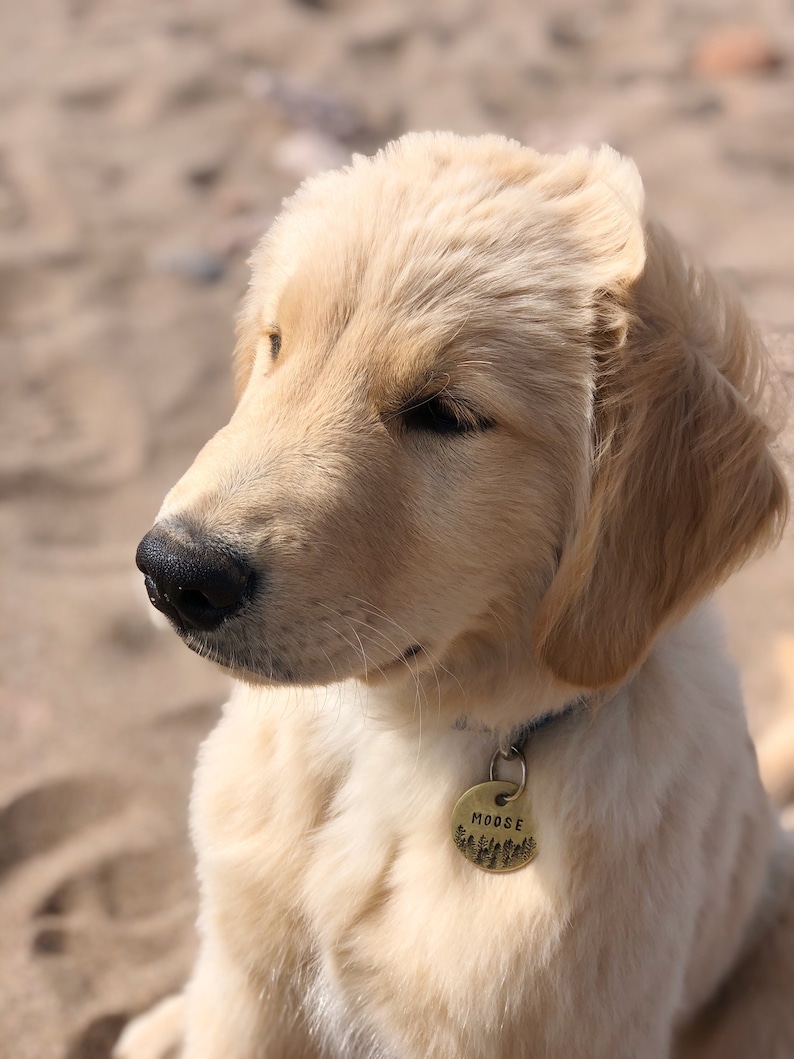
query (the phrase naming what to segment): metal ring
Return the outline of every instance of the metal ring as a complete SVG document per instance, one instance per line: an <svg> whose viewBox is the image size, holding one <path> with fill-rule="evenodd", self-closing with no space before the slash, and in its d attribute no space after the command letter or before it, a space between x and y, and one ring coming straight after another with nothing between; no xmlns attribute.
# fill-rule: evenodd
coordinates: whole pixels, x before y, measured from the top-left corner
<svg viewBox="0 0 794 1059"><path fill-rule="evenodd" d="M519 786L515 793L511 795L505 793L500 796L505 803L514 802L522 796L526 787L527 771L525 758L521 750L515 746L510 746L509 751L504 751L502 747L497 747L492 757L489 770L490 781L494 781L494 774L497 758L501 757L505 760L512 760L517 757L521 764L522 778Z"/></svg>

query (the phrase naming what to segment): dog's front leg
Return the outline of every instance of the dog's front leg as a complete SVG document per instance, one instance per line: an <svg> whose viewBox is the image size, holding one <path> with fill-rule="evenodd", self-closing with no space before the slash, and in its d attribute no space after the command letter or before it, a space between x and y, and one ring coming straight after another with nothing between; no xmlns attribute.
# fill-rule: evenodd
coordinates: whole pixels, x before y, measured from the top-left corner
<svg viewBox="0 0 794 1059"><path fill-rule="evenodd" d="M183 1059L312 1059L317 1053L294 1002L277 980L271 979L263 984L250 976L233 958L218 939L205 936L193 975L186 989L186 1026Z"/></svg>
<svg viewBox="0 0 794 1059"><path fill-rule="evenodd" d="M114 1059L261 1059L313 1059L317 1052L295 1009L279 986L259 988L215 939L205 939L191 979L182 994L168 998L128 1025L113 1052Z"/></svg>

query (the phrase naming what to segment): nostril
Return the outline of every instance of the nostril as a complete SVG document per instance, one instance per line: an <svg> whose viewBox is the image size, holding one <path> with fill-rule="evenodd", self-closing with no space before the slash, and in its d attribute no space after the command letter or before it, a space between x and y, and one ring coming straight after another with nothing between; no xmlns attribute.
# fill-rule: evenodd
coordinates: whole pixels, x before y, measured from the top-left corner
<svg viewBox="0 0 794 1059"><path fill-rule="evenodd" d="M219 605L217 593L211 599L208 594L196 589L173 586L166 592L166 601L176 610L182 623L190 627L208 631L218 627L223 620L237 613L248 599L248 591L252 583L252 578L234 596L223 594L227 602Z"/></svg>
<svg viewBox="0 0 794 1059"><path fill-rule="evenodd" d="M184 606L188 608L203 609L218 609L213 606L204 594L196 590L184 590L177 588L174 594L174 600L175 604Z"/></svg>
<svg viewBox="0 0 794 1059"><path fill-rule="evenodd" d="M219 609L237 605L245 593L251 576L251 571L241 566L238 561L225 554L219 554L205 559L192 578L186 577L183 584L176 588L180 598L189 604L203 605Z"/></svg>

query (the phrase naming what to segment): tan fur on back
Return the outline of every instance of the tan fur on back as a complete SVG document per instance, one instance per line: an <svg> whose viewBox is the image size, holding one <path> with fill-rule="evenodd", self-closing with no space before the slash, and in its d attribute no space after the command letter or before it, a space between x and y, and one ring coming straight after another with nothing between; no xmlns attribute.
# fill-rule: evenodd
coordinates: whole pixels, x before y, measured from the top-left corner
<svg viewBox="0 0 794 1059"><path fill-rule="evenodd" d="M117 1049L124 1059L152 1059L184 1036L184 1059L702 1059L794 1056L792 853L762 789L737 683L704 597L737 566L780 534L788 504L764 399L765 354L742 310L707 274L689 268L665 231L644 219L641 181L632 163L608 149L547 157L499 138L417 135L302 187L257 251L236 354L239 407L165 501L159 520L224 542L248 557L259 575L259 593L217 640L185 637L241 679L222 720L201 751L192 810L202 892L201 954L185 996L129 1027ZM448 831L457 796L484 778L495 746L526 721L561 709L584 692L588 705L546 725L527 744L528 782L540 843L535 862L509 875L489 875L459 856ZM467 428L445 433L412 418L413 410L441 395Z"/></svg>

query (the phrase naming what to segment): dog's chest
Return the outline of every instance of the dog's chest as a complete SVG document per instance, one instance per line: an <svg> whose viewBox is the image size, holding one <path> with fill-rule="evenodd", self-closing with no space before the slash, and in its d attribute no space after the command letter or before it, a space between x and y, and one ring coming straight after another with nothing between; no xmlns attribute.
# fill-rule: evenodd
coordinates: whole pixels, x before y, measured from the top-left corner
<svg viewBox="0 0 794 1059"><path fill-rule="evenodd" d="M490 875L463 858L452 840L450 820L454 802L472 780L486 777L489 747L462 742L458 733L427 739L420 752L410 740L366 726L358 715L326 722L294 716L252 723L231 714L209 740L199 773L194 807L195 830L205 891L237 957L267 981L280 974L299 985L297 1001L335 1053L352 1054L382 1055L403 1052L411 1039L418 1054L432 1054L432 1042L421 1040L422 1026L438 1025L437 1011L447 1011L448 1027L473 1018L486 1027L503 1006L505 967L528 959L536 946L538 966L548 962L564 926L565 914L549 878L556 856L551 846L544 866L530 865L510 875ZM512 983L530 1008L543 1006L544 981L540 978ZM503 1012L500 1041L507 1038Z"/></svg>

